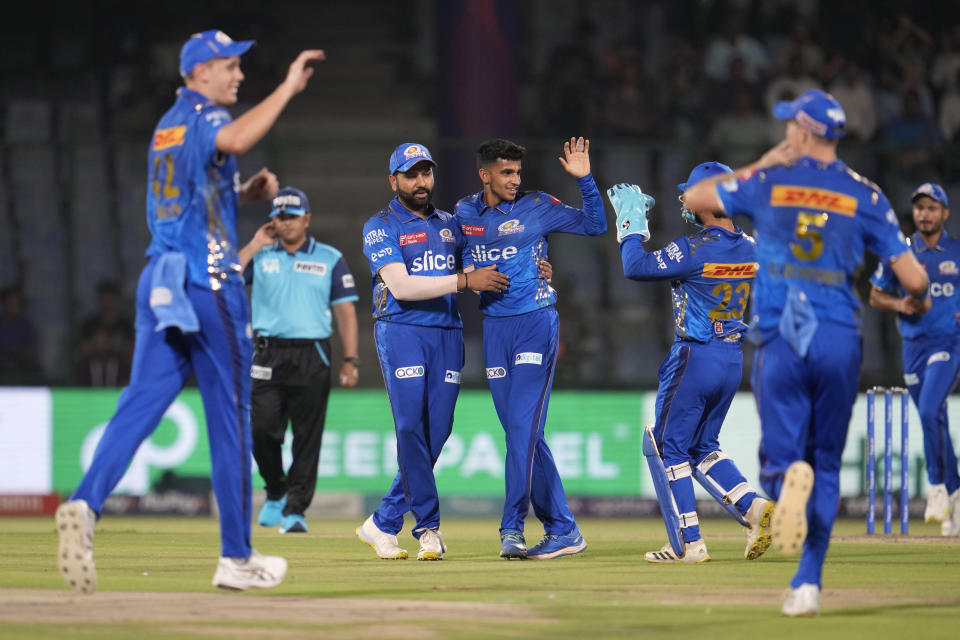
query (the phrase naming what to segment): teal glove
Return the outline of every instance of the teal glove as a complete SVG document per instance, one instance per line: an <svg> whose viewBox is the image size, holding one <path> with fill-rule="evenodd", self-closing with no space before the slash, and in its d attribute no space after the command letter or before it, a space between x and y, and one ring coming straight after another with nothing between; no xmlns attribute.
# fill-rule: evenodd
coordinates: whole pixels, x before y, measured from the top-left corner
<svg viewBox="0 0 960 640"><path fill-rule="evenodd" d="M639 234L644 242L650 238L647 219L647 213L655 204L655 199L651 196L643 193L639 186L625 183L620 183L608 189L607 194L617 215L617 240L619 244L629 235Z"/></svg>

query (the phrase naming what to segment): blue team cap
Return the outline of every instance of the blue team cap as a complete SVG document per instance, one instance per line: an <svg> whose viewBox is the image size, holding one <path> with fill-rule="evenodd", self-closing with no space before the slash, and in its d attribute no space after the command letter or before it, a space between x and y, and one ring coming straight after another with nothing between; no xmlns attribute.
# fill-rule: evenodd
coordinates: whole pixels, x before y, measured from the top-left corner
<svg viewBox="0 0 960 640"><path fill-rule="evenodd" d="M728 166L720 162L710 161L701 164L695 167L691 172L686 182L677 185L680 190L684 192L690 187L703 180L709 178L722 174L732 174L733 170Z"/></svg>
<svg viewBox="0 0 960 640"><path fill-rule="evenodd" d="M783 120L795 120L798 124L816 135L830 139L836 139L842 137L845 133L845 113L842 107L831 94L820 90L808 90L795 100L791 102L785 101L778 102L773 109L773 115L777 118Z"/></svg>
<svg viewBox="0 0 960 640"><path fill-rule="evenodd" d="M182 47L180 61L180 73L185 76L191 72L196 65L217 57L228 57L236 55L243 55L256 41L235 41L222 31L218 30L208 30L193 34Z"/></svg>
<svg viewBox="0 0 960 640"><path fill-rule="evenodd" d="M410 142L401 144L394 150L390 157L389 168L389 174L392 175L399 171L402 172L406 171L418 162L427 161L436 166L437 166L428 149L424 146L420 144Z"/></svg>
<svg viewBox="0 0 960 640"><path fill-rule="evenodd" d="M918 197L925 196L929 197L941 203L945 207L949 207L948 198L944 189L939 184L928 182L919 186L911 195L911 202L915 202Z"/></svg>
<svg viewBox="0 0 960 640"><path fill-rule="evenodd" d="M272 201L272 209L269 215L273 217L281 213L302 216L310 212L310 205L306 195L301 190L288 186L279 190L277 194Z"/></svg>

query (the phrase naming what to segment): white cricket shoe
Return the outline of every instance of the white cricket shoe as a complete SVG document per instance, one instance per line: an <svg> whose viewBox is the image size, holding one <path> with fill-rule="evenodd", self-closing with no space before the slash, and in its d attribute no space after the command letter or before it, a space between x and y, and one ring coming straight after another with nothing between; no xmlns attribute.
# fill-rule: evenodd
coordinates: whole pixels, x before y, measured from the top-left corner
<svg viewBox="0 0 960 640"><path fill-rule="evenodd" d="M776 502L757 497L752 502L744 518L749 524L746 535L747 541L744 555L746 559L753 560L759 558L769 547L772 541L771 532L771 519L776 506Z"/></svg>
<svg viewBox="0 0 960 640"><path fill-rule="evenodd" d="M379 529L374 522L373 514L356 530L356 534L359 539L373 548L381 559L406 559L408 555L407 551L399 547L397 535L389 534Z"/></svg>
<svg viewBox="0 0 960 640"><path fill-rule="evenodd" d="M71 500L60 505L56 511L56 524L59 534L58 564L60 572L69 585L76 591L90 594L96 590L97 577L93 553L93 539L96 514L84 500Z"/></svg>
<svg viewBox="0 0 960 640"><path fill-rule="evenodd" d="M924 523L937 522L945 524L949 522L950 518L950 503L945 484L936 484L930 486L924 513Z"/></svg>
<svg viewBox="0 0 960 640"><path fill-rule="evenodd" d="M234 558L221 556L212 582L215 587L227 590L245 590L251 588L269 589L277 586L283 581L287 568L287 562L284 558L276 556L264 556L253 550L250 556L245 559Z"/></svg>
<svg viewBox="0 0 960 640"><path fill-rule="evenodd" d="M801 549L807 534L806 506L814 484L814 473L812 468L806 461L796 461L789 466L783 478L780 496L773 513L771 521L772 544L781 553L788 556L793 555Z"/></svg>
<svg viewBox="0 0 960 640"><path fill-rule="evenodd" d="M820 590L816 584L808 583L804 583L796 588L792 588L782 606L782 613L786 616L792 617L803 616L814 616L818 615L819 609L819 600Z"/></svg>
<svg viewBox="0 0 960 640"><path fill-rule="evenodd" d="M960 536L960 489L957 489L954 493L950 495L948 503L949 507L949 518L941 524L941 534L944 536Z"/></svg>
<svg viewBox="0 0 960 640"><path fill-rule="evenodd" d="M659 551L646 552L644 557L647 562L652 563L699 563L706 562L710 560L705 542L702 538L695 541L684 543L685 550L683 555L678 558L669 542L662 547Z"/></svg>
<svg viewBox="0 0 960 640"><path fill-rule="evenodd" d="M447 548L443 540L439 530L427 529L421 535L419 539L420 547L417 558L419 560L442 560L443 553L446 552Z"/></svg>

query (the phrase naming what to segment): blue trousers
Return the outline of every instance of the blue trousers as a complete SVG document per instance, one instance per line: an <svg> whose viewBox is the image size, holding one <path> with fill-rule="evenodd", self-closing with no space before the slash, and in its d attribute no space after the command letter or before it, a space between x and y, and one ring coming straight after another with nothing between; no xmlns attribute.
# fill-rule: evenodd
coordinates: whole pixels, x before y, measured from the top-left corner
<svg viewBox="0 0 960 640"><path fill-rule="evenodd" d="M742 378L742 350L738 343L713 341L706 344L691 342L675 342L658 370L659 384L655 407L656 417L653 434L666 468L688 462L695 467L711 453L720 450L718 438L724 419ZM707 475L726 492L746 481L731 460L725 459L712 467ZM689 476L671 482L671 489L680 514L696 511L693 481ZM745 515L757 493L751 491L736 501L736 506L741 515ZM680 529L685 543L700 539L699 525L694 525Z"/></svg>
<svg viewBox="0 0 960 640"><path fill-rule="evenodd" d="M187 294L199 321L200 331L186 335L173 327L155 332L157 320L149 305L153 260L142 271L137 290L136 337L130 384L122 391L116 411L97 446L92 462L73 496L84 500L99 514L105 499L119 482L139 446L155 429L191 374L195 372L205 411L212 466L212 481L219 512L222 556L245 558L251 554L251 469L252 439L249 419L250 385L249 369L252 361L252 342L249 336L249 311L243 285L230 283L215 291L187 284Z"/></svg>
<svg viewBox="0 0 960 640"><path fill-rule="evenodd" d="M797 571L790 584L795 588L804 583L822 585L822 569L839 500L839 475L842 455L857 392L859 371L862 357L862 341L856 329L821 322L813 337L806 357L801 359L779 334L756 349L752 385L761 422L760 483L771 498L778 500L785 471L794 461L805 460L814 468L814 485L807 507L808 529Z"/></svg>
<svg viewBox="0 0 960 640"><path fill-rule="evenodd" d="M455 403L460 389L460 374L465 359L461 329L416 326L382 321L377 321L374 328L375 341L395 424L397 443L398 472L387 494L373 515L375 524L383 531L394 534L402 530L404 514L410 510L417 521L412 534L418 539L425 530L439 528L439 500L433 468L452 430Z"/></svg>
<svg viewBox="0 0 960 640"><path fill-rule="evenodd" d="M956 385L960 368L960 337L954 336L948 338L909 340L903 340L903 358L905 377L910 394L919 412L923 433L923 439L929 484L945 484L950 495L960 487L960 478L956 453L950 436L947 412L947 397Z"/></svg>
<svg viewBox="0 0 960 640"><path fill-rule="evenodd" d="M576 527L575 521L569 508L557 468L544 436L544 428L556 364L559 326L558 315L553 305L529 313L513 316L485 318L483 326L485 364L493 401L506 438L505 485L505 499L501 529L523 530L530 503L548 535L566 535Z"/></svg>

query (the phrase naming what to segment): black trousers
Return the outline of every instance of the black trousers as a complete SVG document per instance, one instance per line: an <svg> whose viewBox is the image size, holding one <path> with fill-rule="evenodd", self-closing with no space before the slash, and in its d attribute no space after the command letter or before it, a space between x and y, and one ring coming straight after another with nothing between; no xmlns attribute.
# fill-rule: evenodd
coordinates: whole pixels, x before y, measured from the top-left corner
<svg viewBox="0 0 960 640"><path fill-rule="evenodd" d="M288 340L258 337L255 342L254 365L251 370L252 381L251 418L253 437L253 454L266 485L267 499L278 500L286 493L288 499L283 514L303 514L311 503L315 491L322 438L330 389L329 340ZM293 457L289 470L284 473L281 449L289 421L293 435L292 449Z"/></svg>

